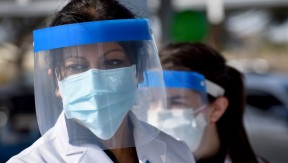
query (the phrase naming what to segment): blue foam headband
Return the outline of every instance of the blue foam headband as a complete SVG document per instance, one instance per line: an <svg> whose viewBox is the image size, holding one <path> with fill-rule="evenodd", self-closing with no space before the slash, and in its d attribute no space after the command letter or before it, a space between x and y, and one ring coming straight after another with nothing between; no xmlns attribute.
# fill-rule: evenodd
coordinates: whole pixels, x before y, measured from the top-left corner
<svg viewBox="0 0 288 163"><path fill-rule="evenodd" d="M199 91L205 91L206 93L205 81L205 77L202 75L198 73L194 72L180 71L175 71L165 70L164 69L163 74L165 85L168 88L184 88Z"/></svg>
<svg viewBox="0 0 288 163"><path fill-rule="evenodd" d="M150 32L149 23L147 19L121 19L117 20L110 20L87 22L79 23L63 25L46 28L33 31L34 45L34 52L38 52L40 51L66 47L80 45L90 44L104 42L128 41L139 40L151 40L152 38Z"/></svg>
<svg viewBox="0 0 288 163"><path fill-rule="evenodd" d="M140 84L140 86L147 87L160 87L165 85L166 88L181 88L195 90L200 92L201 91L206 92L205 80L204 76L198 73L194 72L180 71L176 71L164 70L163 73L164 83L161 83L161 75L157 72L152 71L148 71L144 73L144 82Z"/></svg>

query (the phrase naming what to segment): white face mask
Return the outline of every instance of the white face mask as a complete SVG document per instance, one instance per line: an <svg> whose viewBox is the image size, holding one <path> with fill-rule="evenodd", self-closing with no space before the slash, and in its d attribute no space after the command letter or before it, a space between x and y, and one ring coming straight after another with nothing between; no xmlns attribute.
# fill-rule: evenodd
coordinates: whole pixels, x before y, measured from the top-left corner
<svg viewBox="0 0 288 163"><path fill-rule="evenodd" d="M159 129L179 140L183 140L186 144L187 143L192 152L196 150L199 146L201 142L207 122L204 117L203 113L199 112L196 116L192 109L174 109L166 110L160 109L156 109L154 110L149 110L148 115L148 123L152 124L153 125Z"/></svg>
<svg viewBox="0 0 288 163"><path fill-rule="evenodd" d="M108 70L99 70L93 69L83 73L69 77L59 82L59 90L63 99L63 106L67 119L75 119L86 127L98 137L104 140L110 139L115 133L121 124L128 112L137 101L137 92L136 69L134 65L130 67L120 68Z"/></svg>

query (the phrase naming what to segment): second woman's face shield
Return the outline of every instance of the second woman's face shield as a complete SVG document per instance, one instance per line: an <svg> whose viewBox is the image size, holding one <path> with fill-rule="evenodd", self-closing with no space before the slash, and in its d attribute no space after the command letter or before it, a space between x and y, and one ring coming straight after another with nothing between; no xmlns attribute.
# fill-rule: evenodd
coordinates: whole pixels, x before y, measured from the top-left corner
<svg viewBox="0 0 288 163"><path fill-rule="evenodd" d="M161 67L159 61L157 51L147 20L141 19L129 19L125 20L113 20L79 23L53 27L40 30L34 32L35 64L35 86L36 108L38 121L41 133L44 133L54 125L63 109L65 115L69 134L78 142L83 140L77 140L77 138L91 137L92 140L99 140L98 142L103 149L107 149L129 147L136 146L133 137L138 123L131 111L131 110L138 115L137 112L144 112L141 104L150 102L138 85L146 82L145 73L151 69L160 75L159 83L163 84ZM144 91L149 92L149 83ZM165 87L159 87L159 91L164 93L166 91L160 90Z"/></svg>
<svg viewBox="0 0 288 163"><path fill-rule="evenodd" d="M205 78L200 74L192 72L176 71L170 71L166 70L163 71L166 90L167 98L167 105L164 109L162 105L159 108L159 103L155 103L154 107L149 109L148 114L147 121L161 130L165 132L178 139L185 141L189 146L192 151L195 151L199 146L202 140L203 135L207 124L206 113L207 109L207 97L205 83Z"/></svg>

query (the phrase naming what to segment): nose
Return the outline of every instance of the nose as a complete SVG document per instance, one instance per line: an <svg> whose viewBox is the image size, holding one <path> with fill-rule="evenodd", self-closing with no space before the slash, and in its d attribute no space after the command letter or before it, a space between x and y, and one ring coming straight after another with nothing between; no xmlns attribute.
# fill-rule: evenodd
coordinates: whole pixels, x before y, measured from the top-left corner
<svg viewBox="0 0 288 163"><path fill-rule="evenodd" d="M103 69L103 65L102 61L104 59L100 56L99 55L98 53L89 53L89 55L86 55L86 60L88 61L89 67L88 65L89 69Z"/></svg>
<svg viewBox="0 0 288 163"><path fill-rule="evenodd" d="M93 61L95 62L91 62L89 67L91 68L89 69L101 69L102 66L100 66L99 62Z"/></svg>

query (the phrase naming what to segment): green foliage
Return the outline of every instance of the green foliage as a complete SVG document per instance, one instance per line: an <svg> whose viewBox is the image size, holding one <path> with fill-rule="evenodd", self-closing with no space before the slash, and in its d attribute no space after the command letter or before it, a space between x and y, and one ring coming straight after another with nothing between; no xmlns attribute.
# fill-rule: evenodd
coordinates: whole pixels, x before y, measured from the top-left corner
<svg viewBox="0 0 288 163"><path fill-rule="evenodd" d="M184 11L176 13L173 20L172 25L171 35L174 40L180 42L188 41L191 42L199 41L203 41L207 35L209 27L208 22L204 13L202 12L194 11L188 10L190 11Z"/></svg>

